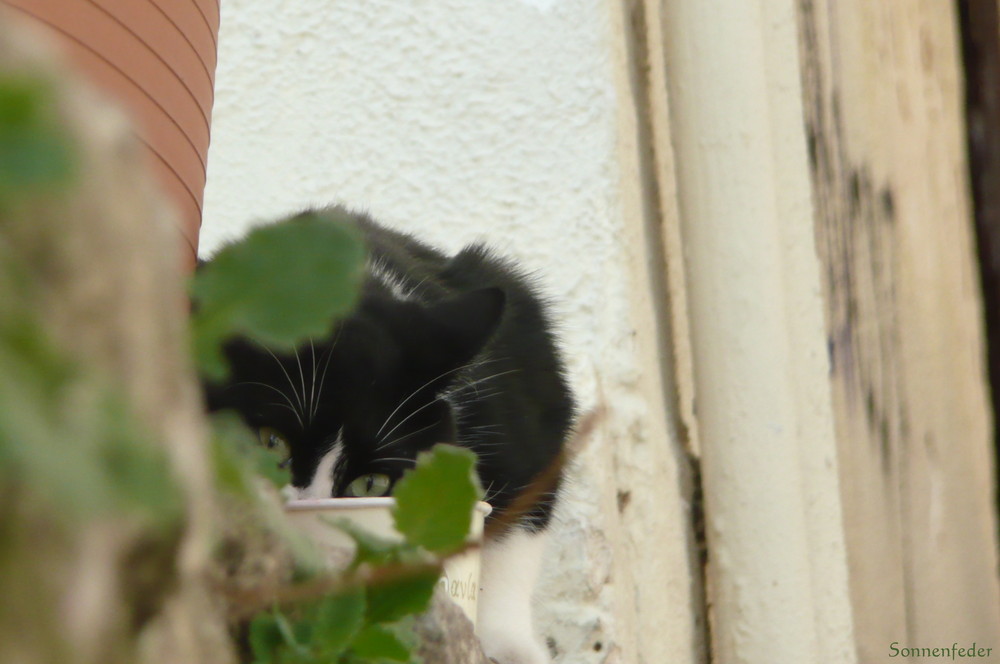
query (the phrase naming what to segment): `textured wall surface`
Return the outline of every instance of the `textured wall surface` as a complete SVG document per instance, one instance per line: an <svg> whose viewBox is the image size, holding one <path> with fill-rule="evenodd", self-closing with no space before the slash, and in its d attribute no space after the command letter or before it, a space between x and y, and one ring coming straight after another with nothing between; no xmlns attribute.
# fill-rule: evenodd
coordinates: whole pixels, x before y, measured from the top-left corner
<svg viewBox="0 0 1000 664"><path fill-rule="evenodd" d="M693 662L689 566L682 523L685 511L658 382L655 323L641 275L644 258L633 211L637 206L629 146L622 147L622 118L633 106L621 71L622 23L616 4L594 0L524 0L484 5L459 1L374 3L227 0L223 5L216 101L201 242L204 255L251 224L313 205L341 202L453 251L472 240L485 239L520 259L539 279L552 298L583 411L603 402L608 413L580 456L564 501L537 602L542 632L560 662ZM651 527L626 514L630 501L650 511Z"/></svg>

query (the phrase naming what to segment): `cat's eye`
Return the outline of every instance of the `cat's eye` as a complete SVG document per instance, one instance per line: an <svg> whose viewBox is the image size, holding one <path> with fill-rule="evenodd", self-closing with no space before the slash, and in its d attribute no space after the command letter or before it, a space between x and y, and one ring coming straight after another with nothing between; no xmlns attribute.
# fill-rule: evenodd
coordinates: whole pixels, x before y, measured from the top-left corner
<svg viewBox="0 0 1000 664"><path fill-rule="evenodd" d="M391 481L388 475L377 473L373 473L360 476L352 481L346 490L345 495L349 497L378 497L387 495L391 487Z"/></svg>
<svg viewBox="0 0 1000 664"><path fill-rule="evenodd" d="M286 437L279 431L270 427L260 427L258 430L258 437L261 444L266 448L275 452L281 460L279 466L283 468L289 466L291 459L291 450L290 445Z"/></svg>

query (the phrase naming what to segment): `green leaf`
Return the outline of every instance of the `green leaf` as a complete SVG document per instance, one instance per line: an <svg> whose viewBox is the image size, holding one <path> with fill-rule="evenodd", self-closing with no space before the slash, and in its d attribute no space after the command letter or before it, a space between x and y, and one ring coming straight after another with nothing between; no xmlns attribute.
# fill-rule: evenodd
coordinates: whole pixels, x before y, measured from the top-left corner
<svg viewBox="0 0 1000 664"><path fill-rule="evenodd" d="M470 529L473 510L482 493L474 468L476 456L469 450L439 443L428 453L419 454L415 468L407 473L397 484L394 493L396 504L393 512L396 528L411 542L434 552L445 553L456 550L463 545Z"/></svg>
<svg viewBox="0 0 1000 664"><path fill-rule="evenodd" d="M194 350L199 367L211 378L221 378L225 371L220 349L223 339L234 334L244 334L269 347L289 350L306 339L327 334L336 318L345 314L354 306L363 273L364 245L355 224L344 214L334 211L303 214L286 221L255 229L241 241L226 247L197 271L191 288L196 305L192 320Z"/></svg>
<svg viewBox="0 0 1000 664"><path fill-rule="evenodd" d="M0 483L47 488L40 496L58 506L57 513L73 520L111 513L140 516L169 530L183 515L183 501L170 473L162 449L150 440L128 410L126 399L102 381L60 355L27 313L12 307L0 321ZM0 274L0 290L5 285Z"/></svg>
<svg viewBox="0 0 1000 664"><path fill-rule="evenodd" d="M231 441L225 438L217 432L213 430L210 452L215 475L215 485L219 490L246 498L250 496L250 488L246 461L237 453Z"/></svg>
<svg viewBox="0 0 1000 664"><path fill-rule="evenodd" d="M55 112L56 100L52 87L48 82L37 76L2 74L0 78L0 199L67 184L76 169L72 145Z"/></svg>
<svg viewBox="0 0 1000 664"><path fill-rule="evenodd" d="M321 662L336 662L363 627L366 607L364 588L326 597L297 609L293 619L276 608L255 617L250 626L249 640L256 664L270 664L298 662L313 664Z"/></svg>
<svg viewBox="0 0 1000 664"><path fill-rule="evenodd" d="M383 623L396 621L408 615L422 613L428 606L435 588L440 579L441 570L436 566L412 566L411 572L390 582L374 584L368 590L367 619L369 623Z"/></svg>
<svg viewBox="0 0 1000 664"><path fill-rule="evenodd" d="M304 658L310 654L306 645L300 641L296 632L295 627L285 614L276 609L271 612L283 641L282 648L288 653L295 656L300 656Z"/></svg>
<svg viewBox="0 0 1000 664"><path fill-rule="evenodd" d="M355 569L362 564L383 565L400 559L407 544L377 536L345 518L334 519L326 517L321 517L325 522L349 535L354 540L356 547L355 555L351 567Z"/></svg>
<svg viewBox="0 0 1000 664"><path fill-rule="evenodd" d="M270 664L276 660L276 655L284 642L281 630L272 614L269 612L260 614L251 621L249 629L249 642L254 659L254 664Z"/></svg>
<svg viewBox="0 0 1000 664"><path fill-rule="evenodd" d="M291 483L290 469L281 467L282 459L277 452L256 444L252 444L247 450L252 460L253 466L257 473L267 479L275 486L281 488Z"/></svg>
<svg viewBox="0 0 1000 664"><path fill-rule="evenodd" d="M295 633L295 627L286 615L276 608L260 614L251 621L249 631L249 640L255 664L270 664L279 662L306 661L311 660L311 652Z"/></svg>
<svg viewBox="0 0 1000 664"><path fill-rule="evenodd" d="M380 625L369 625L357 635L352 645L352 650L359 656L376 660L386 660L394 662L408 662L410 658L410 648L400 640L398 636L391 630Z"/></svg>
<svg viewBox="0 0 1000 664"><path fill-rule="evenodd" d="M249 473L251 470L264 477L280 488L290 483L290 470L280 467L282 459L277 453L264 447L257 442L257 438L241 420L232 413L227 412L213 415L211 419L213 438L213 456L216 484L219 488L234 494L246 497L251 490L251 482Z"/></svg>
<svg viewBox="0 0 1000 664"><path fill-rule="evenodd" d="M359 589L325 598L318 603L314 616L312 636L316 649L324 656L338 655L344 651L361 629L364 623L366 603L364 589Z"/></svg>

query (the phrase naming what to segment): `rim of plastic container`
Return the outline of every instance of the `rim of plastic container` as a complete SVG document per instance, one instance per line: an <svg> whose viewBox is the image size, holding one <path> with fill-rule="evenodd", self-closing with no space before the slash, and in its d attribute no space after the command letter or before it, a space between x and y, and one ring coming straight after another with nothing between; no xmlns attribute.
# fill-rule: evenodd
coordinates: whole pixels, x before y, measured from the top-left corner
<svg viewBox="0 0 1000 664"><path fill-rule="evenodd" d="M395 503L394 497L359 497L357 498L323 498L297 499L286 502L284 508L289 511L323 510L327 509L334 510L346 510L379 507L389 508ZM492 506L485 502L481 501L476 504L475 510L482 513L484 517L489 515L492 510Z"/></svg>

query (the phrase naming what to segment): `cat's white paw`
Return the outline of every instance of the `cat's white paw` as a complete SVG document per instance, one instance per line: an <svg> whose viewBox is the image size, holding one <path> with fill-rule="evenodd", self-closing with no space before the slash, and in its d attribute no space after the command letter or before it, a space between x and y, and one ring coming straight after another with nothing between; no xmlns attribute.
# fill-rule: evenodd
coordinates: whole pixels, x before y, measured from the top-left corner
<svg viewBox="0 0 1000 664"><path fill-rule="evenodd" d="M545 649L532 638L525 639L521 636L513 638L509 635L498 635L492 639L487 636L485 639L481 640L484 652L495 664L549 664L550 660Z"/></svg>
<svg viewBox="0 0 1000 664"><path fill-rule="evenodd" d="M550 660L547 651L537 642L532 625L532 594L545 549L545 534L514 529L498 540L488 540L484 545L482 559L482 586L480 595L477 630L484 652L498 664L548 664Z"/></svg>

